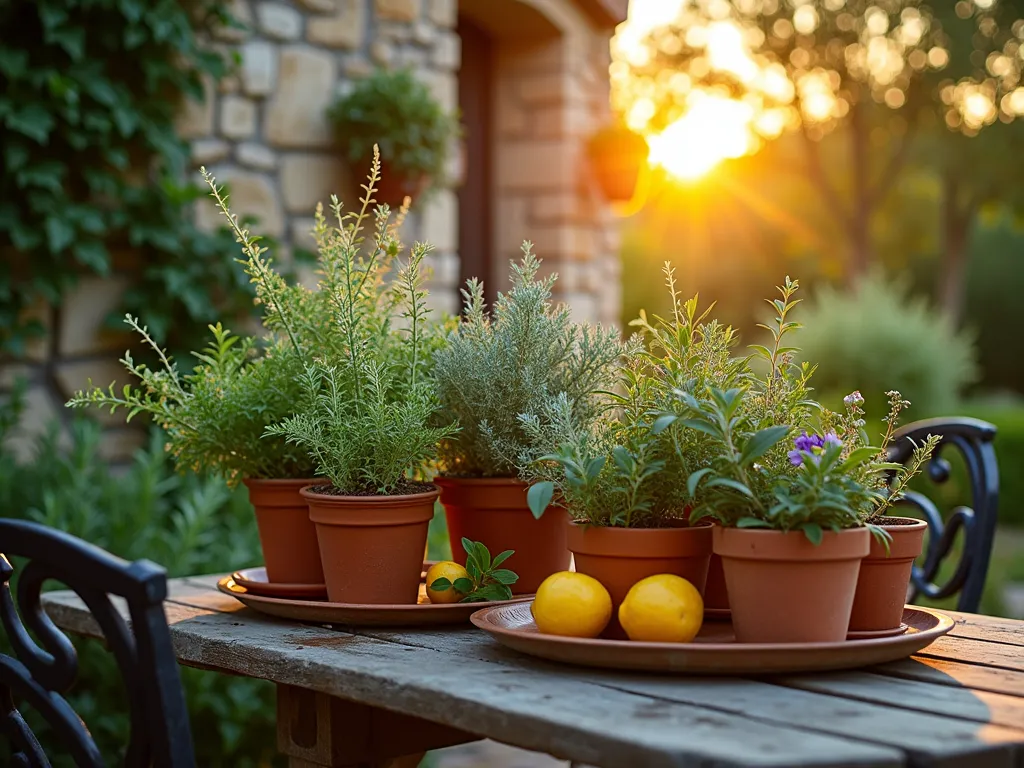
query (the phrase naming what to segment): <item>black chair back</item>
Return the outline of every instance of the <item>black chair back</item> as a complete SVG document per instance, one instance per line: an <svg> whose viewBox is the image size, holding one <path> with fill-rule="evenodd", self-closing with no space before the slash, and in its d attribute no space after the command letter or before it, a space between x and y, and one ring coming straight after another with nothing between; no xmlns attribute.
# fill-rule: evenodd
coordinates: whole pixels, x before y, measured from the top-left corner
<svg viewBox="0 0 1024 768"><path fill-rule="evenodd" d="M79 767L105 766L93 738L64 697L78 675L77 654L70 640L52 622L41 606L41 590L46 580L56 580L71 588L87 604L118 664L129 702L131 731L123 762L126 767L194 768L193 747L183 692L162 604L167 595L166 571L147 560L129 563L72 536L28 521L0 519L0 619L15 656L0 654L0 733L10 739L17 768L50 768L39 741L16 707L16 701L37 711L50 727L56 740ZM14 569L9 557L25 558L26 564L19 569L16 601L10 586ZM116 596L126 600L131 624L125 621L111 599Z"/></svg>
<svg viewBox="0 0 1024 768"><path fill-rule="evenodd" d="M889 460L904 463L910 458L915 446L932 434L942 438L927 467L926 476L936 484L945 483L950 478L951 466L942 453L952 446L962 455L968 472L972 507L957 506L944 518L933 501L920 492L908 492L901 503L916 507L930 527L923 563L915 564L912 575L912 587L908 602L924 596L935 600L958 594L957 610L978 612L987 574L994 540L997 519L999 479L993 440L996 434L996 426L980 420L967 418L940 418L912 423L898 432L889 452ZM951 557L958 558L951 570L947 567L943 578L939 578L944 562ZM961 531L963 531L961 547L953 547Z"/></svg>

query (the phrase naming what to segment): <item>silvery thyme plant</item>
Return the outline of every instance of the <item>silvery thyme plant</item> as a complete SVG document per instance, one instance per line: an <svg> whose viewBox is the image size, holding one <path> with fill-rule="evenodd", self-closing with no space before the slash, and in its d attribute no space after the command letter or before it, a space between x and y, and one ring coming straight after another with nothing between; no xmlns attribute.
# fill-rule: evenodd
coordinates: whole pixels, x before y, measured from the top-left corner
<svg viewBox="0 0 1024 768"><path fill-rule="evenodd" d="M465 302L463 320L435 356L434 369L445 420L457 420L462 431L442 443L441 464L446 474L476 477L515 477L521 464L527 464L542 454L533 437L534 431L523 420L543 420L553 398L559 398L559 416L575 428L597 417L602 390L608 390L621 348L616 331L571 321L569 307L552 303L552 288L558 276L536 277L542 261L533 254L532 244L524 241L521 262L511 264L511 289L498 295L491 318L487 314L483 296L484 286L477 278L470 279L462 293Z"/></svg>

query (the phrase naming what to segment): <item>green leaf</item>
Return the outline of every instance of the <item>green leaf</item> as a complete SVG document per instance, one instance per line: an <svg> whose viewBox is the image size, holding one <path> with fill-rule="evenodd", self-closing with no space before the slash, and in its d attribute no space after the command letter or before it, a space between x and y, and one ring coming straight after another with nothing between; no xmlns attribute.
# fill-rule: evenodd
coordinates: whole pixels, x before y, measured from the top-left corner
<svg viewBox="0 0 1024 768"><path fill-rule="evenodd" d="M821 544L823 537L823 530L819 524L812 522L807 522L802 525L801 528L807 538L813 545L817 546Z"/></svg>
<svg viewBox="0 0 1024 768"><path fill-rule="evenodd" d="M40 144L45 143L54 124L54 119L44 107L38 104L29 104L17 112L8 115L5 122L9 128L33 139Z"/></svg>
<svg viewBox="0 0 1024 768"><path fill-rule="evenodd" d="M688 419L680 419L678 422L685 426L705 433L713 437L719 437L720 431L717 426L710 422L702 419L686 418Z"/></svg>
<svg viewBox="0 0 1024 768"><path fill-rule="evenodd" d="M594 481L599 475L604 466L606 459L604 456L591 458L587 463L586 468L586 477L588 481Z"/></svg>
<svg viewBox="0 0 1024 768"><path fill-rule="evenodd" d="M665 414L658 417L654 422L651 429L652 434L656 435L660 434L679 419L675 414Z"/></svg>
<svg viewBox="0 0 1024 768"><path fill-rule="evenodd" d="M55 254L59 253L69 246L74 238L74 229L65 219L61 218L59 214L49 216L45 221L44 226L50 252Z"/></svg>
<svg viewBox="0 0 1024 768"><path fill-rule="evenodd" d="M475 557L482 573L486 573L491 567L491 559L489 551L483 543L479 542L474 542L473 545Z"/></svg>
<svg viewBox="0 0 1024 768"><path fill-rule="evenodd" d="M771 525L767 521L752 517L745 517L739 519L736 524L736 528L771 528Z"/></svg>
<svg viewBox="0 0 1024 768"><path fill-rule="evenodd" d="M491 567L496 568L503 563L510 557L514 554L514 550L505 550L494 557L492 561Z"/></svg>
<svg viewBox="0 0 1024 768"><path fill-rule="evenodd" d="M449 589L453 586L451 581L443 576L433 581L429 586L430 589L436 591L445 591Z"/></svg>
<svg viewBox="0 0 1024 768"><path fill-rule="evenodd" d="M762 456L788 434L791 428L787 426L774 426L759 431L750 437L742 448L740 459L740 464L745 466Z"/></svg>
<svg viewBox="0 0 1024 768"><path fill-rule="evenodd" d="M737 491L750 498L754 498L753 492L745 485L738 481L727 478L716 478L706 483L706 487L727 487Z"/></svg>
<svg viewBox="0 0 1024 768"><path fill-rule="evenodd" d="M535 519L539 519L550 504L554 494L554 484L549 481L542 481L531 485L527 492L527 498L528 506Z"/></svg>
<svg viewBox="0 0 1024 768"><path fill-rule="evenodd" d="M474 588L474 584L472 580L468 578L462 577L463 578L456 579L452 585L457 592L464 594L468 594L472 592Z"/></svg>
<svg viewBox="0 0 1024 768"><path fill-rule="evenodd" d="M695 496L697 488L702 478L708 474L714 471L712 468L703 468L692 473L687 480L687 488L689 497L692 498Z"/></svg>
<svg viewBox="0 0 1024 768"><path fill-rule="evenodd" d="M502 584L509 585L516 583L520 577L514 572L507 569L499 569L495 570L492 570L489 575L494 579Z"/></svg>

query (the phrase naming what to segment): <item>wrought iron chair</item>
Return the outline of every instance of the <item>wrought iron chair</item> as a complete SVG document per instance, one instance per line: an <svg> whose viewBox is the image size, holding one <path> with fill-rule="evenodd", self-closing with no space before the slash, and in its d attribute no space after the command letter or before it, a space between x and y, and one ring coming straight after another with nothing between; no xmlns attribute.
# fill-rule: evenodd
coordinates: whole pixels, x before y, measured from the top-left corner
<svg viewBox="0 0 1024 768"><path fill-rule="evenodd" d="M50 764L36 736L15 705L15 700L36 710L48 724L55 739L78 766L91 768L106 765L91 735L64 697L78 675L77 654L71 642L54 624L41 607L41 587L51 578L72 588L88 606L118 664L130 708L131 733L122 765L129 767L193 768L195 764L187 712L162 603L168 594L165 570L146 560L129 563L72 536L31 522L0 519L0 619L15 656L0 654L0 734L10 740L16 768L49 768ZM8 557L26 558L27 562L18 572L16 601L10 585L15 571ZM131 626L113 605L113 595L126 599Z"/></svg>
<svg viewBox="0 0 1024 768"><path fill-rule="evenodd" d="M902 503L916 508L929 525L929 534L923 562L914 566L908 603L923 595L934 600L958 594L957 610L972 612L978 611L989 564L996 527L999 480L993 441L997 427L981 420L966 418L937 418L913 423L898 431L889 453L889 460L903 463L909 459L916 443L920 443L929 435L939 435L942 439L927 466L926 475L936 484L945 483L950 478L951 464L941 454L951 445L963 455L969 477L972 507L956 506L945 520L935 503L922 493L908 491ZM942 584L936 583L943 561L958 554L959 558L952 574ZM954 551L954 544L961 530L963 534L962 546Z"/></svg>

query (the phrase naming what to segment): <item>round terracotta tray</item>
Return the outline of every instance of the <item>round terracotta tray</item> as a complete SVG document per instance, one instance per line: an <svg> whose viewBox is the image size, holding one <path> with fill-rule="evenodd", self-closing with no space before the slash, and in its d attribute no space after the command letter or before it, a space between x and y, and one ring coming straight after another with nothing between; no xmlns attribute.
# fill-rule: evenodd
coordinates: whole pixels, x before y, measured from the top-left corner
<svg viewBox="0 0 1024 768"><path fill-rule="evenodd" d="M269 597L318 599L326 599L327 595L326 583L308 584L269 582L265 567L255 567L234 572L231 577L237 584L253 594Z"/></svg>
<svg viewBox="0 0 1024 768"><path fill-rule="evenodd" d="M249 608L276 617L306 622L355 626L417 626L446 625L467 623L475 611L485 608L532 601L532 596L519 597L511 601L441 604L431 604L426 596L425 585L421 583L417 604L379 605L335 603L319 600L273 597L253 593L238 583L231 575L220 580L217 586L220 591L237 599Z"/></svg>
<svg viewBox="0 0 1024 768"><path fill-rule="evenodd" d="M916 607L905 607L903 621L908 627L904 634L880 639L850 640L838 643L776 644L743 644L735 642L731 623L710 622L705 624L694 642L685 644L632 642L619 640L583 639L540 634L532 618L529 601L511 605L501 605L480 610L473 614L471 623L490 634L500 643L523 653L559 662L602 668L700 674L745 674L787 673L857 668L902 659L918 652L953 627L953 620L938 612Z"/></svg>

